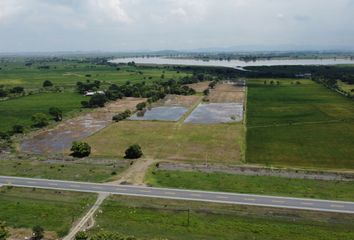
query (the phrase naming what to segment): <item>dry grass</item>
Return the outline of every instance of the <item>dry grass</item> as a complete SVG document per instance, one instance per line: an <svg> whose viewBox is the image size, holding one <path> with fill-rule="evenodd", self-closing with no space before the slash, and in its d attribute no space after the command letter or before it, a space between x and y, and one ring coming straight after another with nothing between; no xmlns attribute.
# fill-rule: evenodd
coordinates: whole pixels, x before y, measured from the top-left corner
<svg viewBox="0 0 354 240"><path fill-rule="evenodd" d="M232 164L239 163L241 158L241 148L244 137L243 128L241 124L215 124L205 125L185 124L181 125L177 123L166 122L138 121L124 121L112 125L85 140L92 146L92 154L96 156L104 156L123 157L125 149L132 144L138 144L142 147L145 157L155 159L201 162L230 163Z"/></svg>
<svg viewBox="0 0 354 240"><path fill-rule="evenodd" d="M155 104L153 104L153 106L157 105L159 106L163 105L164 106L183 106L188 108L194 105L200 98L199 96L191 95L192 96L173 95L167 95L165 98L159 101Z"/></svg>
<svg viewBox="0 0 354 240"><path fill-rule="evenodd" d="M197 92L202 92L207 89L209 84L210 84L210 81L205 81L207 82L202 82L191 84L189 84L185 85L193 89Z"/></svg>
<svg viewBox="0 0 354 240"><path fill-rule="evenodd" d="M210 102L215 103L242 103L244 102L245 94L244 89L245 88L236 86L229 84L218 84L215 88L211 90L209 95L208 98Z"/></svg>
<svg viewBox="0 0 354 240"><path fill-rule="evenodd" d="M7 239L10 240L29 239L32 237L32 231L31 229L23 228L16 229L12 228L9 228L10 237ZM56 233L51 231L45 231L43 240L54 240L58 239L58 237Z"/></svg>

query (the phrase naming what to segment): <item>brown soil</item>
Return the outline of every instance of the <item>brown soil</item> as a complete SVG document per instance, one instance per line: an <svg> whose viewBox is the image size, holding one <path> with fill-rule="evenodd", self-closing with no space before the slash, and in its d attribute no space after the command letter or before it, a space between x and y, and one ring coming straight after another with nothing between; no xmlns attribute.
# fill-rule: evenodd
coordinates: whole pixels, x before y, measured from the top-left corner
<svg viewBox="0 0 354 240"><path fill-rule="evenodd" d="M200 97L198 96L193 95L191 96L171 95L167 95L163 100L161 100L155 104L152 105L155 106L181 106L186 107L188 108L192 106L198 101Z"/></svg>
<svg viewBox="0 0 354 240"><path fill-rule="evenodd" d="M210 81L205 81L207 82L202 82L191 84L189 84L185 85L193 89L197 92L202 92L207 89L209 84L210 84Z"/></svg>
<svg viewBox="0 0 354 240"><path fill-rule="evenodd" d="M218 84L215 88L211 90L209 96L208 95L209 102L214 103L243 103L244 101L245 95L244 88L242 87L236 86L229 84Z"/></svg>
<svg viewBox="0 0 354 240"><path fill-rule="evenodd" d="M134 110L138 103L146 101L146 99L140 98L126 98L108 104L103 108L96 109L93 111L72 119L67 120L57 126L53 129L48 129L34 134L22 142L20 147L21 151L28 153L42 154L44 153L67 152L71 146L72 142L80 140L93 134L107 126L112 122L112 118L114 115L127 109Z"/></svg>
<svg viewBox="0 0 354 240"><path fill-rule="evenodd" d="M15 240L30 239L32 235L32 231L31 229L19 228L17 229L11 228L9 229L10 235L11 236L7 239L10 240ZM54 232L45 231L43 240L54 240L59 239L56 233Z"/></svg>
<svg viewBox="0 0 354 240"><path fill-rule="evenodd" d="M151 165L157 162L152 159L138 159L124 172L119 176L119 179L113 182L109 183L110 184L123 184L121 183L129 184L140 185L144 185L144 182L145 176L148 170Z"/></svg>

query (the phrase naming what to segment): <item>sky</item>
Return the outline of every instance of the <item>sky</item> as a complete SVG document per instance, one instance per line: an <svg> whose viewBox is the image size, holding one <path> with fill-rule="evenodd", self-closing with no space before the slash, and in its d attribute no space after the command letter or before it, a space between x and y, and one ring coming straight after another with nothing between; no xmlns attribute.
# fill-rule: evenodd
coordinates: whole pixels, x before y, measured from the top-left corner
<svg viewBox="0 0 354 240"><path fill-rule="evenodd" d="M227 48L231 47L276 50L324 50L347 49L354 50L354 0L0 0L0 52L37 52L60 51L131 51L172 49L177 50L187 50L207 48Z"/></svg>

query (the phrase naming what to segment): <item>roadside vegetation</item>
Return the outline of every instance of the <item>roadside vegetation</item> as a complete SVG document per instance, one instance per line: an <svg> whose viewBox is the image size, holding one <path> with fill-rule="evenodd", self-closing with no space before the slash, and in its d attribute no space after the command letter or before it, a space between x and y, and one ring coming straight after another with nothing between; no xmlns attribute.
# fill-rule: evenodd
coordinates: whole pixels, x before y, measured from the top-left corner
<svg viewBox="0 0 354 240"><path fill-rule="evenodd" d="M129 161L119 161L115 163L100 163L100 160L96 159L93 163L85 162L78 163L76 162L65 162L57 161L56 163L52 163L35 160L2 160L0 162L0 175L24 177L28 177L48 179L80 181L95 182L106 182L114 179L117 175L125 170L129 165Z"/></svg>
<svg viewBox="0 0 354 240"><path fill-rule="evenodd" d="M72 223L78 219L82 214L90 208L95 201L95 195L93 194L58 191L24 188L2 187L4 188L0 188L0 221L6 221L7 227L18 228L25 228L30 229L36 226L42 227L45 231L55 232L59 238L68 233Z"/></svg>
<svg viewBox="0 0 354 240"><path fill-rule="evenodd" d="M337 200L354 201L354 196L351 191L354 187L354 182L350 181L334 181L303 179L295 179L279 177L265 176L249 176L221 173L208 173L192 171L170 171L154 169L146 176L146 183L153 186L160 187L167 187L187 189L193 189L210 191L231 192L239 193L268 195L311 198Z"/></svg>
<svg viewBox="0 0 354 240"><path fill-rule="evenodd" d="M89 234L93 234L100 231L115 232L126 235L133 235L138 238L149 239L247 239L287 239L292 240L299 239L322 239L326 240L343 239L350 239L354 237L353 227L353 223L350 216L332 214L331 216L323 216L326 214L293 212L279 210L241 206L221 205L196 202L189 202L154 199L126 197L113 196L107 199L101 207L101 211L98 215L96 219L98 227L94 228Z"/></svg>

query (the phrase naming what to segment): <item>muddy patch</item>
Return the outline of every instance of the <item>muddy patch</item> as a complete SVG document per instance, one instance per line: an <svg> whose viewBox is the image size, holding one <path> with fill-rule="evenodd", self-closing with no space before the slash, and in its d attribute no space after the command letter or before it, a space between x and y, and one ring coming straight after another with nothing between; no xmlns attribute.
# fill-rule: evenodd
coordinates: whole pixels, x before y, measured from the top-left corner
<svg viewBox="0 0 354 240"><path fill-rule="evenodd" d="M138 112L128 119L131 120L145 120L152 121L150 120L163 121L178 121L188 110L187 108L178 106L160 106L162 107L157 107L149 109L145 111Z"/></svg>
<svg viewBox="0 0 354 240"><path fill-rule="evenodd" d="M209 124L216 123L241 122L243 118L243 104L235 103L212 103L208 104L202 103L186 118L185 123Z"/></svg>
<svg viewBox="0 0 354 240"><path fill-rule="evenodd" d="M114 115L127 109L133 110L138 103L145 101L145 99L137 98L128 98L108 104L104 107L83 115L73 119L70 119L58 125L56 128L41 132L23 141L20 145L20 150L23 152L39 154L60 152L67 151L71 146L73 141L77 141L87 137L99 131L107 126L112 122L112 118Z"/></svg>

